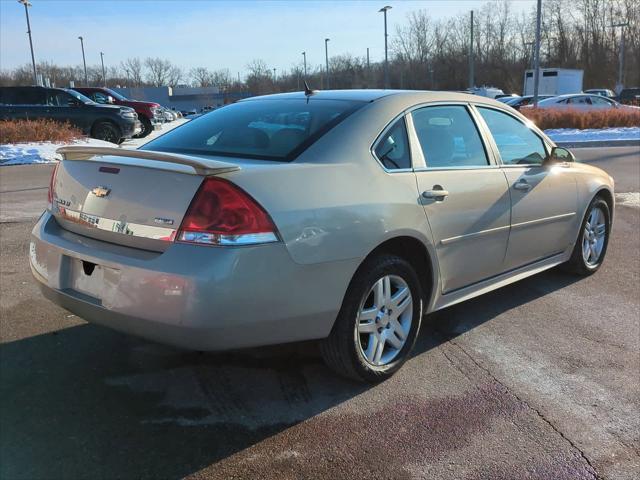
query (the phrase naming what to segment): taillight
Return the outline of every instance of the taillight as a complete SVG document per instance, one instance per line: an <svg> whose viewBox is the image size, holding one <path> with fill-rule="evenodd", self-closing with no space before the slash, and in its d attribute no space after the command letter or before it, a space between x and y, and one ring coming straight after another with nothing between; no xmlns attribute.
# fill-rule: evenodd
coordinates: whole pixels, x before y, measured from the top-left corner
<svg viewBox="0 0 640 480"><path fill-rule="evenodd" d="M55 183L57 172L60 162L57 162L52 172L49 185L48 192L48 210L52 211L55 194L54 190L55 186Z"/></svg>
<svg viewBox="0 0 640 480"><path fill-rule="evenodd" d="M176 241L183 242L213 245L245 245L274 242L278 241L275 227L271 219L261 206L245 192L230 182L217 178L209 177L204 180L191 203L181 224Z"/></svg>

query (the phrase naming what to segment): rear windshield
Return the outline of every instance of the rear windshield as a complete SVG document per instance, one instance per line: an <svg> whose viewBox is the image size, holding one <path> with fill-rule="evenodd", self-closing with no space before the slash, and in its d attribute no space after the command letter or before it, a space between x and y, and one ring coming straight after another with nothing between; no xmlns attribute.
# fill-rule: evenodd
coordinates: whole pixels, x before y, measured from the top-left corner
<svg viewBox="0 0 640 480"><path fill-rule="evenodd" d="M215 155L281 161L290 161L339 122L367 102L317 99L308 99L271 99L244 101L218 109L194 120L146 144L142 149L186 154Z"/></svg>

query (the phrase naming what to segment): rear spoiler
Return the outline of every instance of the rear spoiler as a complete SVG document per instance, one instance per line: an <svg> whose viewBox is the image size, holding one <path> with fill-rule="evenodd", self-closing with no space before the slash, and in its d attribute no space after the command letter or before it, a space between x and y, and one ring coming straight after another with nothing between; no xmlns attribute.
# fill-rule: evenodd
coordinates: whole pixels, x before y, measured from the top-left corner
<svg viewBox="0 0 640 480"><path fill-rule="evenodd" d="M134 150L115 147L107 147L85 146L77 145L79 146L66 146L58 148L56 152L62 156L64 160L95 160L106 161L103 159L94 158L107 156L131 158L183 165L193 168L194 174L206 176L230 172L240 170L239 166L234 164L212 159L203 159L185 155L144 150ZM145 165L137 165L142 167L149 166Z"/></svg>

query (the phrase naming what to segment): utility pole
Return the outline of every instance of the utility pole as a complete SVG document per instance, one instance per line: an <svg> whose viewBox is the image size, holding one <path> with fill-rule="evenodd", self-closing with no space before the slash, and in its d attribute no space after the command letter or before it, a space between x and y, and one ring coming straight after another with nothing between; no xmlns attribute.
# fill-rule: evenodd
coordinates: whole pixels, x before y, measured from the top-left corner
<svg viewBox="0 0 640 480"><path fill-rule="evenodd" d="M83 42L83 37L79 35L78 39L80 40L81 44L83 61L84 69L84 75L85 85L83 86L88 86L88 79L86 63L84 47Z"/></svg>
<svg viewBox="0 0 640 480"><path fill-rule="evenodd" d="M366 54L367 62L367 70L370 70L370 56L369 47L367 47L367 56Z"/></svg>
<svg viewBox="0 0 640 480"><path fill-rule="evenodd" d="M534 108L538 106L539 87L540 55L540 47L541 25L541 8L542 0L537 0L537 12L536 25L535 44L534 67L534 82L533 105Z"/></svg>
<svg viewBox="0 0 640 480"><path fill-rule="evenodd" d="M473 9L470 13L470 32L469 55L468 53L469 61L469 87L470 89L474 88L475 84L474 65L474 13Z"/></svg>
<svg viewBox="0 0 640 480"><path fill-rule="evenodd" d="M624 58L625 44L624 27L627 27L630 23L626 22L624 23L619 23L611 25L612 28L620 27L620 36L621 34L620 43L619 60L618 81L616 87L616 94L619 94L624 87Z"/></svg>
<svg viewBox="0 0 640 480"><path fill-rule="evenodd" d="M28 30L27 31L29 39L31 56L32 60L33 74L33 79L34 85L38 85L37 73L34 52L31 33L29 13L28 12L28 8L32 6L27 0L17 0L24 5L25 12Z"/></svg>
<svg viewBox="0 0 640 480"><path fill-rule="evenodd" d="M389 88L389 80L388 57L388 44L387 21L387 11L391 9L391 6L385 6L377 12L382 12L384 16L384 35L385 53L384 76L384 88L387 89Z"/></svg>
<svg viewBox="0 0 640 480"><path fill-rule="evenodd" d="M329 38L325 38L325 46L326 66L326 88L328 91L330 83L329 78L329 70L328 49L328 43L330 40Z"/></svg>
<svg viewBox="0 0 640 480"><path fill-rule="evenodd" d="M276 77L276 68L273 68L273 79L275 83Z"/></svg>
<svg viewBox="0 0 640 480"><path fill-rule="evenodd" d="M106 88L106 77L104 63L104 53L102 52L100 52L101 59L102 71L103 84Z"/></svg>
<svg viewBox="0 0 640 480"><path fill-rule="evenodd" d="M303 51L302 53L303 57L304 71L304 80L306 80L307 74L307 66L306 55L306 51Z"/></svg>

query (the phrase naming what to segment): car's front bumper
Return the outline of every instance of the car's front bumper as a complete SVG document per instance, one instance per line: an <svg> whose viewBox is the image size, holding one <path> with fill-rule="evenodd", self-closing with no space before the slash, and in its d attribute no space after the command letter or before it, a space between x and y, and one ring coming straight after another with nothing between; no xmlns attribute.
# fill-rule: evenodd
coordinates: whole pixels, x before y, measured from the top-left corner
<svg viewBox="0 0 640 480"><path fill-rule="evenodd" d="M163 343L196 350L221 350L321 338L328 335L338 312L353 266L343 262L304 266L294 263L282 242L251 247L211 247L175 243L163 252L151 252L103 242L63 230L49 213L45 212L33 229L30 248L30 263L33 274L46 297L86 320ZM97 265L91 275L84 273L82 261Z"/></svg>
<svg viewBox="0 0 640 480"><path fill-rule="evenodd" d="M141 124L139 120L133 121L125 121L120 124L123 139L124 138L131 138L141 132L142 128Z"/></svg>

